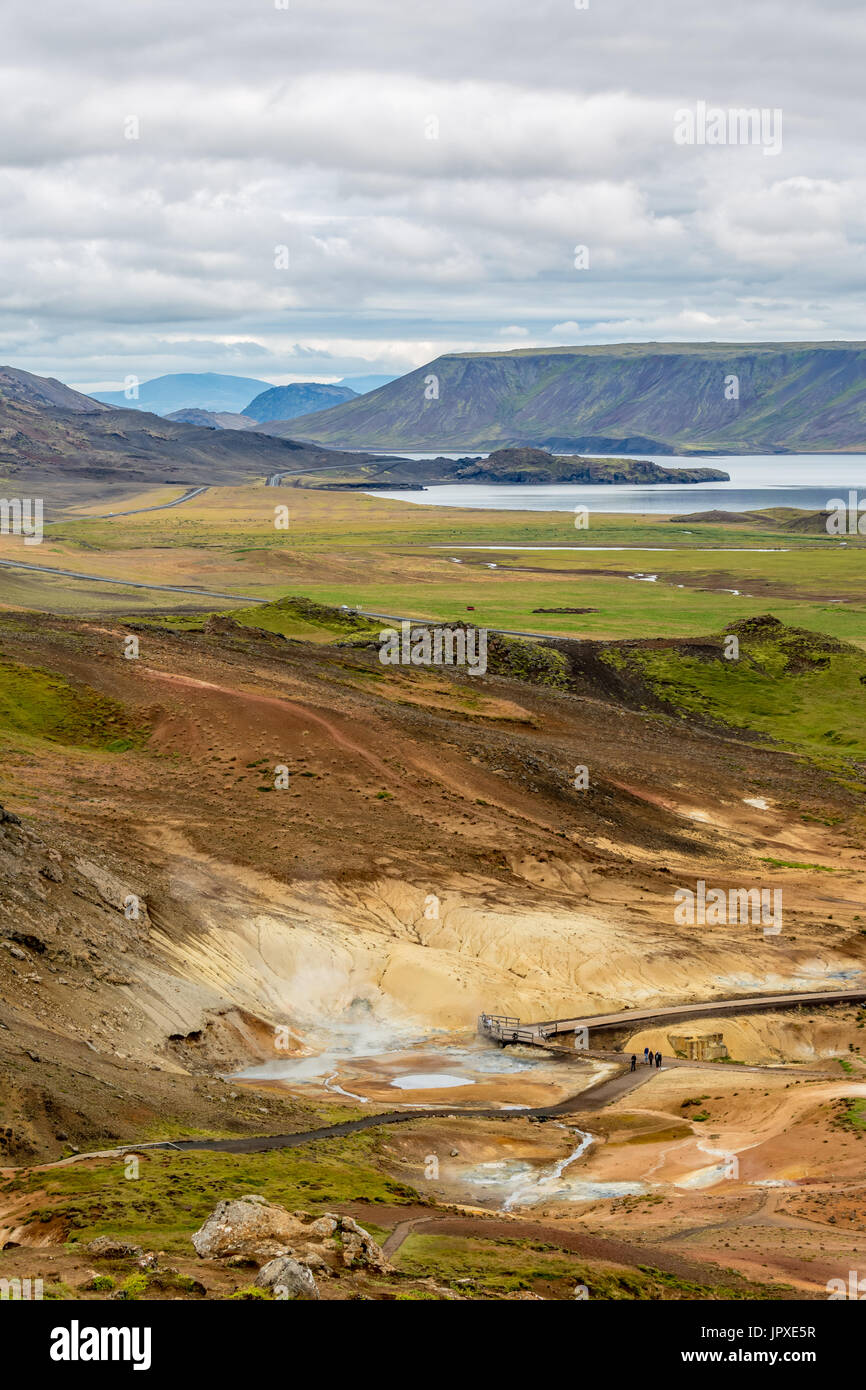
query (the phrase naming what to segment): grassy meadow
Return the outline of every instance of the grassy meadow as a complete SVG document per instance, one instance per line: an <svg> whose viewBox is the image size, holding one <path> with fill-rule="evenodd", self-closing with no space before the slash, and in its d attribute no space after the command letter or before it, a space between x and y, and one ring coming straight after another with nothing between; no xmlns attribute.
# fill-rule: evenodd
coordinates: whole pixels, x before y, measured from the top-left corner
<svg viewBox="0 0 866 1390"><path fill-rule="evenodd" d="M468 617L481 625L553 634L610 638L699 635L720 630L733 621L769 612L786 622L866 646L866 544L788 531L773 514L744 523L683 523L656 517L592 513L588 529L576 529L571 513L494 511L430 507L357 493L258 487L214 488L179 508L104 519L81 516L50 527L41 546L24 548L16 537L0 537L0 558L106 577L105 584L13 570L3 571L4 602L69 613L183 613L248 609L250 598L270 602L292 594L325 604L451 621ZM124 588L124 581L189 586L238 596L237 603L161 590ZM162 488L127 501L123 507L153 506L173 495ZM275 506L289 508L289 529L275 527ZM538 613L538 608L593 609L584 614ZM286 615L286 635L311 635Z"/></svg>

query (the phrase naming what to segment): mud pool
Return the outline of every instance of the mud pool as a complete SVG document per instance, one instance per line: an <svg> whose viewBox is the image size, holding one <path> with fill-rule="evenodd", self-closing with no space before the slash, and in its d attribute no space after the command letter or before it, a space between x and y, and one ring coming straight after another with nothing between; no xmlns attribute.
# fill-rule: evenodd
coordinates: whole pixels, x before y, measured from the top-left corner
<svg viewBox="0 0 866 1390"><path fill-rule="evenodd" d="M552 1104L580 1091L609 1069L603 1065L554 1055L530 1047L501 1048L485 1039L444 1036L413 1038L393 1029L371 1025L360 1028L336 1022L321 1038L307 1037L304 1055L281 1056L247 1068L232 1079L239 1081L274 1081L294 1092L338 1095L363 1104L424 1107L446 1103L475 1108L523 1109Z"/></svg>

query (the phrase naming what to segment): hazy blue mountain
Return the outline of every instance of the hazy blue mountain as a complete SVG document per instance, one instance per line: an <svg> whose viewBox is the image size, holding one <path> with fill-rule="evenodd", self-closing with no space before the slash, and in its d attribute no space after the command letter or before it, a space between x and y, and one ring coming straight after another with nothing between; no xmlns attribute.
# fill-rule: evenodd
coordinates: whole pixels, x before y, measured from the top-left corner
<svg viewBox="0 0 866 1390"><path fill-rule="evenodd" d="M192 408L209 411L239 413L253 396L268 388L268 383L257 379L213 373L178 373L165 375L139 384L137 399L128 399L123 391L93 393L95 399L120 409L136 409L163 416L179 410Z"/></svg>
<svg viewBox="0 0 866 1390"><path fill-rule="evenodd" d="M271 391L291 391L290 395L278 407L287 413L276 415L255 414L256 420L293 418L297 415L321 410L377 388L394 380L392 375L365 375L344 379L331 388L318 383L295 383L297 387L325 394L311 395L303 400L302 408L294 408L295 396L300 400L300 392L294 388L273 387L266 381L217 373L171 373L140 383L137 399L128 399L122 390L92 393L92 398L115 408L136 409L163 416L182 410L198 410L216 413L240 414L256 398Z"/></svg>
<svg viewBox="0 0 866 1390"><path fill-rule="evenodd" d="M307 382L301 382L283 386L271 387L258 394L242 410L243 414L259 422L290 420L297 416L326 409L354 398L357 393L347 386Z"/></svg>

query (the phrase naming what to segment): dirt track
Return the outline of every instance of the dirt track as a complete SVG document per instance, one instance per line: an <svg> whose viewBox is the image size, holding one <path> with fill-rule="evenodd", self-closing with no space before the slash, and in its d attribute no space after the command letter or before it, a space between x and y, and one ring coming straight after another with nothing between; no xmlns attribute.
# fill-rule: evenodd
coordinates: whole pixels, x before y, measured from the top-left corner
<svg viewBox="0 0 866 1390"><path fill-rule="evenodd" d="M475 1118L505 1121L512 1119L550 1119L564 1115L578 1115L597 1112L670 1068L698 1069L730 1076L730 1067L723 1063L699 1062L666 1058L661 1069L639 1064L633 1073L627 1064L616 1076L607 1078L564 1100L547 1106L514 1110L499 1108L432 1107L423 1111L391 1111L370 1115L318 1129L285 1135L247 1136L241 1139L193 1139L150 1144L146 1147L168 1147L181 1151L198 1149L228 1152L258 1152L278 1148L294 1148L306 1143L342 1136L370 1128L403 1123L413 1120ZM802 1068L773 1067L774 1076L784 1071L801 1079L805 1076ZM590 1054L584 1054L622 1060L622 1054ZM744 1068L742 1072L761 1072L761 1068Z"/></svg>
<svg viewBox="0 0 866 1390"><path fill-rule="evenodd" d="M410 1234L482 1238L492 1240L535 1241L561 1248L587 1259L633 1268L650 1266L678 1279L708 1286L727 1286L738 1282L729 1272L660 1247L656 1244L638 1244L563 1228L562 1225L524 1218L514 1219L465 1215L434 1215L427 1217L415 1217L397 1224L382 1246L385 1255L392 1259ZM777 1292L780 1298L803 1298L802 1291L791 1289Z"/></svg>

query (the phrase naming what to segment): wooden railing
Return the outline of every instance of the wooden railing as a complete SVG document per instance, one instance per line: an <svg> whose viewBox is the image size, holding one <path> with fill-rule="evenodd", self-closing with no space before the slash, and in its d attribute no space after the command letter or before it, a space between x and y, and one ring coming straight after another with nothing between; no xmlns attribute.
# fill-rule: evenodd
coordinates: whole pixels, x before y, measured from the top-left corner
<svg viewBox="0 0 866 1390"><path fill-rule="evenodd" d="M633 1031L650 1023L672 1023L703 1016L747 1014L767 1010L797 1008L808 1006L813 1008L836 1003L861 1003L866 1001L866 989L826 990L768 995L749 995L732 999L722 999L631 1010L627 1008L618 1012L533 1023L522 1022L518 1017L483 1013L478 1017L478 1032L499 1042L541 1044L560 1033L575 1033L575 1047L586 1049L590 1032L599 1029L613 1029Z"/></svg>
<svg viewBox="0 0 866 1390"><path fill-rule="evenodd" d="M501 1042L519 1042L536 1044L558 1032L556 1025L543 1023L531 1024L521 1024L519 1017L500 1015L481 1014L478 1019L478 1031L488 1037Z"/></svg>

